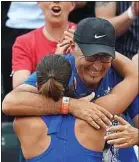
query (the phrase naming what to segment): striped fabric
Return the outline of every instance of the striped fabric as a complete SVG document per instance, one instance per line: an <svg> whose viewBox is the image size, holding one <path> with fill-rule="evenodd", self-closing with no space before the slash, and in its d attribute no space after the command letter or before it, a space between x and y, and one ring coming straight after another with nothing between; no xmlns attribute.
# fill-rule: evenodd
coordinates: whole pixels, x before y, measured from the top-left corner
<svg viewBox="0 0 139 162"><path fill-rule="evenodd" d="M136 53L137 55L137 53L139 49L139 15L134 21L132 25L129 27L128 31L121 36L122 37L117 38L116 43L116 50L123 54L129 58L131 59ZM131 2L125 2L127 1L121 2L123 1L118 1L117 4L117 15L120 15L121 14L128 9L128 8L131 4Z"/></svg>

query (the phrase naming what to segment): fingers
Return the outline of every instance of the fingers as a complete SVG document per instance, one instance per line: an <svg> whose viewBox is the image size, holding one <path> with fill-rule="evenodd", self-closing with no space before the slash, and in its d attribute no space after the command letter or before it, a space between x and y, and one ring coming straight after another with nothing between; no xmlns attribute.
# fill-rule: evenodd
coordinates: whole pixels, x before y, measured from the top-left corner
<svg viewBox="0 0 139 162"><path fill-rule="evenodd" d="M70 44L70 41L68 40L63 40L62 42L57 44L58 47L61 47L65 45Z"/></svg>
<svg viewBox="0 0 139 162"><path fill-rule="evenodd" d="M113 115L108 111L100 106L97 105L97 109L109 119L111 119L109 120L113 119Z"/></svg>
<svg viewBox="0 0 139 162"><path fill-rule="evenodd" d="M98 115L94 114L94 111L92 114L92 117L96 124L100 126L102 128L106 129L107 128L107 124L104 123L104 122ZM90 113L90 115L91 115L91 114Z"/></svg>
<svg viewBox="0 0 139 162"><path fill-rule="evenodd" d="M72 26L72 27L68 29L68 30L64 32L64 39L69 39L73 40L75 30L75 26Z"/></svg>
<svg viewBox="0 0 139 162"><path fill-rule="evenodd" d="M125 138L117 138L119 139L109 140L107 142L108 144L112 144L114 145L117 144L115 145L123 144L127 141L126 140Z"/></svg>
<svg viewBox="0 0 139 162"><path fill-rule="evenodd" d="M125 130L125 127L121 125L117 125L119 126L114 126L107 128L107 131L112 132L120 132Z"/></svg>
<svg viewBox="0 0 139 162"><path fill-rule="evenodd" d="M118 123L119 121L121 125L125 125L129 123L123 119L123 118L116 115L114 115L114 119L118 121Z"/></svg>
<svg viewBox="0 0 139 162"><path fill-rule="evenodd" d="M99 118L103 119L101 120L107 125L105 126L110 126L112 123L110 119L101 112L96 112L96 113L99 117Z"/></svg>
<svg viewBox="0 0 139 162"><path fill-rule="evenodd" d="M94 121L90 116L88 119L87 117L87 121L93 128L98 129L101 127L95 122Z"/></svg>
<svg viewBox="0 0 139 162"><path fill-rule="evenodd" d="M91 94L85 97L80 98L80 100L83 100L90 101L95 97L95 93L93 91Z"/></svg>
<svg viewBox="0 0 139 162"><path fill-rule="evenodd" d="M123 133L121 132L116 132L118 133L113 133L108 135L103 138L106 140L111 140L119 138L122 138L123 137Z"/></svg>
<svg viewBox="0 0 139 162"><path fill-rule="evenodd" d="M129 144L127 143L123 143L125 144L115 144L114 147L117 148L125 148L129 147Z"/></svg>

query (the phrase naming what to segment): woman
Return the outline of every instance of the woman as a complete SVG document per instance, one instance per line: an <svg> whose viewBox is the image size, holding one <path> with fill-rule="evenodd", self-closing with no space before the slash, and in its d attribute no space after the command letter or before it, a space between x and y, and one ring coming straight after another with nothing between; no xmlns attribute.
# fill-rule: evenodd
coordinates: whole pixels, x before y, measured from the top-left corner
<svg viewBox="0 0 139 162"><path fill-rule="evenodd" d="M65 116L60 115L56 116L52 115L50 116L18 118L14 121L14 129L20 141L23 154L27 162L35 162L37 161L42 162L46 161L53 162L60 162L65 160L66 162L77 161L84 162L88 161L102 162L102 153L104 145L104 139L105 131L104 129L96 130L93 128L86 122L82 120L78 119L71 115ZM53 100L58 101L61 97L70 95L69 96L73 95L73 90L74 84L69 87L68 85L72 72L71 67L69 63L63 56L59 55L51 55L47 57L44 57L40 63L37 67L37 86L40 94Z"/></svg>

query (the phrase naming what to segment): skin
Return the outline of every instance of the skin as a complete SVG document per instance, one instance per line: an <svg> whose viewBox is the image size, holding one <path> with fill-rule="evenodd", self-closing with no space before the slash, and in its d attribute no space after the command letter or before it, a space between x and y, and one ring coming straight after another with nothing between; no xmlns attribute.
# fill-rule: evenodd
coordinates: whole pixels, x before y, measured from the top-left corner
<svg viewBox="0 0 139 162"><path fill-rule="evenodd" d="M115 28L116 32L116 35L119 36L120 36L127 31L129 27L133 22L133 20L128 17L127 10L120 15L116 16L116 2L96 2L95 10L96 16L97 17L106 19L112 23ZM131 9L132 7L133 14L134 12L137 17L139 14L139 2L132 2Z"/></svg>
<svg viewBox="0 0 139 162"><path fill-rule="evenodd" d="M20 118L16 118L16 120L14 120L14 129L20 141L22 150L25 158L28 159L29 159L38 155L45 151L49 146L51 142L51 136L49 135L47 135L48 129L41 118L39 117L24 117ZM88 149L96 151L102 151L104 146L104 138L105 130L101 128L99 131L93 128L86 122L84 120L76 119L74 128L75 132L75 135L77 140L80 144L81 145ZM90 95L90 96L82 98L82 100L86 100L91 101L89 100L93 99L94 95ZM34 147L33 148L33 149L30 148ZM93 137L92 135L93 133ZM33 139L32 137L33 135Z"/></svg>
<svg viewBox="0 0 139 162"><path fill-rule="evenodd" d="M94 63L86 61L84 56L80 49L76 45L76 49L73 51L73 55L77 56L76 57L76 67L79 75L81 79L85 84L86 85L91 89L94 90L98 85L98 84L100 81L106 74L111 65L111 63L101 63L100 59L95 62ZM77 55L76 53L77 51Z"/></svg>
<svg viewBox="0 0 139 162"><path fill-rule="evenodd" d="M131 61L125 57L121 55L120 55L119 60L117 56L118 61L114 60L113 63L114 68L116 68L121 74L125 79L115 87L113 89L109 95L100 98L95 101L95 103L91 103L86 101L80 101L77 99L70 98L69 108L69 112L73 115L88 122L91 125L97 129L101 127L106 128L106 126L110 121L112 117L110 113L115 114L122 113L128 106L132 101L133 99L137 94L138 78L137 73L135 73L135 69ZM52 99L47 99L39 95L37 89L31 86L27 85L21 85L21 86L14 90L5 97L2 104L3 112L8 115L21 116L24 114L26 116L30 115L34 115L59 114L61 105L61 99L60 101L56 103L51 100ZM74 52L75 56L77 55L78 57L78 53ZM129 85L132 84L134 85L131 87L126 85ZM123 89L123 90L121 94L121 89ZM108 111L104 110L107 109Z"/></svg>
<svg viewBox="0 0 139 162"><path fill-rule="evenodd" d="M136 128L134 127L123 119L123 118L116 115L114 116L115 120L116 120L121 124L117 126L113 126L107 129L108 132L112 132L112 134L110 135L105 136L104 139L107 140L108 145L109 144L113 144L115 148L123 148L132 146L137 145L139 145L138 130L139 132L138 128L139 130L138 122L139 124L138 118L139 120L139 115L136 116L133 120L135 124L138 127ZM132 59L132 60L134 64L137 69L137 74L138 72L138 54L136 54Z"/></svg>
<svg viewBox="0 0 139 162"><path fill-rule="evenodd" d="M70 12L74 9L75 5L75 3L73 2L58 2L54 1L56 2L38 2L39 7L41 8L44 14L45 20L45 25L43 29L43 33L46 38L52 41L56 41L57 42L62 40L64 36L64 31L68 30L68 16ZM28 77L31 73L31 71L22 69L18 70L13 73L13 89L14 89L23 83ZM57 15L56 15L52 12L52 8L55 6L59 6L61 9L61 14Z"/></svg>
<svg viewBox="0 0 139 162"><path fill-rule="evenodd" d="M30 118L17 118L14 122L14 129L21 143L22 150L24 155L26 159L31 158L40 154L47 148L49 147L51 139L51 136L46 136L48 129L45 125L41 118L37 117L32 118L28 117ZM105 133L105 129L101 128L102 129L97 130L93 128L86 122L82 120L78 119L76 119L75 124L75 135L80 144L86 148L91 150L98 151L102 151L104 147L104 141L105 143L104 137ZM102 76L103 78L103 73L107 72L107 71L109 68L109 62L107 68L108 69L104 68L104 70L100 75L94 76L99 78L95 80L97 80L101 79ZM82 75L88 75L89 75L86 81L90 83L90 80L88 78L92 77L92 73L90 76L90 73L86 74L84 72L84 70L82 66L81 67L81 71L83 71ZM79 65L80 63L80 59L82 59L82 55L79 55L79 50L78 53L79 63L77 58L77 61ZM31 151L30 151L33 145L34 149ZM89 67L93 65L87 64ZM80 99L80 101L83 101L85 99ZM97 69L98 71L100 66L98 66ZM32 136L33 134L34 138L32 140ZM27 131L27 130L31 130L32 131ZM80 70L80 65L79 68ZM94 81L93 82L95 85ZM87 131L82 131L85 130ZM93 133L93 137L92 135ZM35 146L34 144L35 142Z"/></svg>
<svg viewBox="0 0 139 162"><path fill-rule="evenodd" d="M138 129L132 126L126 121L121 117L120 117L116 115L115 114L114 119L117 120L120 124L121 125L109 127L107 130L107 131L112 133L112 134L105 136L104 139L107 140L108 145L109 144L113 144L115 148L123 148L130 147L135 145L139 145L138 130Z"/></svg>
<svg viewBox="0 0 139 162"><path fill-rule="evenodd" d="M121 70L121 75L126 78L129 78L127 79L126 79L113 89L111 95L106 96L100 98L95 101L98 104L83 102L82 100L82 103L75 99L70 98L69 108L69 112L77 117L81 118L81 119L85 120L94 127L98 129L100 124L100 126L105 128L107 123L109 123L109 122L111 118L112 117L110 113L101 107L102 106L107 109L114 114L123 112L130 103L134 97L136 93L136 91L134 91L134 87L132 87L132 90L126 86L125 87L126 83L127 85L134 81L136 82L132 85L134 85L136 90L136 83L138 81L137 77L134 73L134 69L130 68L129 69L129 64L131 64L129 60L125 60L123 63L127 66L124 66L121 64L113 62L114 68L115 68L120 72ZM59 114L60 112L61 100L59 102L55 103L51 100L49 99L45 99L38 95L37 94L37 90L34 88L30 86L26 85L22 85L10 94L7 95L3 103L3 109L4 113L11 115L19 115L21 116L22 114L27 115L34 115L55 114ZM128 99L127 92L129 91L133 92L129 98ZM71 36L70 40L72 38L71 34L72 36L73 28L69 33L69 34ZM123 88L124 86L124 90L125 94L121 93L121 88ZM124 96L125 95L127 97L125 102L123 102ZM121 104L124 109L117 109L117 106L121 108ZM78 105L82 105L84 109L83 109ZM65 32L65 36L67 36L67 32ZM20 111L18 111L18 110L20 104ZM125 58L121 58L122 61ZM61 45L60 46L57 48L61 48ZM28 100L29 98L33 100ZM28 110L26 108L29 106ZM119 106L116 104L119 103ZM118 68L122 66L122 68ZM63 42L60 43L62 44ZM24 97L21 96L23 95ZM53 107L54 109L51 108Z"/></svg>

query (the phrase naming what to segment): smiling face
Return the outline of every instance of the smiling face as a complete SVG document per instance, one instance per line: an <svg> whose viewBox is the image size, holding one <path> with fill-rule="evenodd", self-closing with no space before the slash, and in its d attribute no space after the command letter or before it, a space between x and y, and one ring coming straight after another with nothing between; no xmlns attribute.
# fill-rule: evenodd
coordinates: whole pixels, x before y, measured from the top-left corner
<svg viewBox="0 0 139 162"><path fill-rule="evenodd" d="M76 67L79 75L81 79L88 87L93 88L97 86L101 80L106 74L111 65L111 63L102 63L100 59L99 59L94 62L90 62L86 60L84 56L79 47L76 47L74 51L73 49L73 55L75 56L76 62Z"/></svg>
<svg viewBox="0 0 139 162"><path fill-rule="evenodd" d="M68 17L69 13L73 10L75 5L74 2L60 2L56 1L54 2L38 2L38 3L40 7L43 11L46 21L47 22L56 23L60 23L64 21L68 21Z"/></svg>

